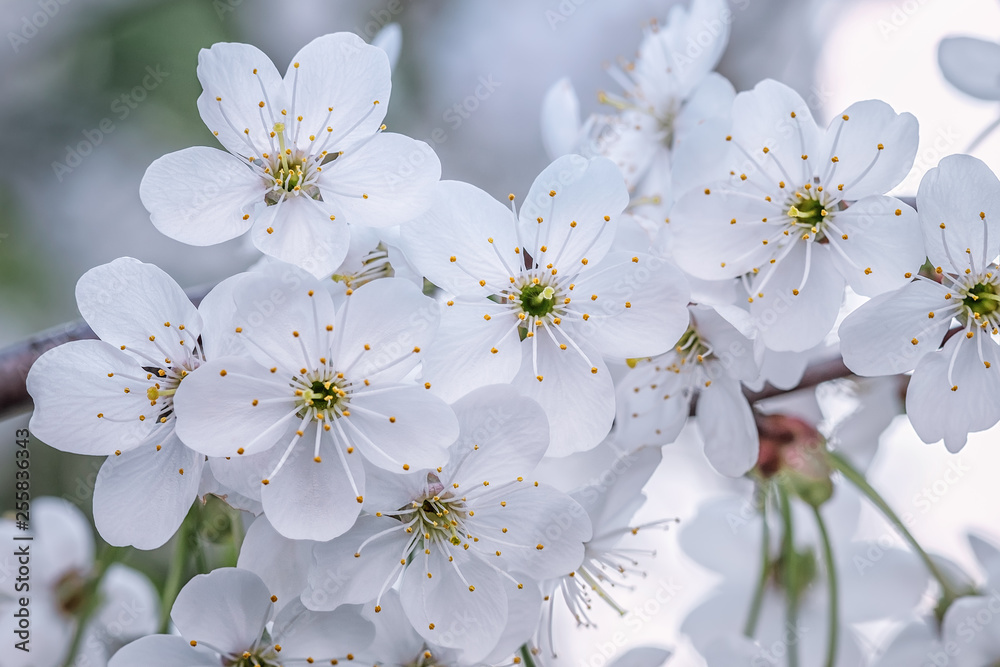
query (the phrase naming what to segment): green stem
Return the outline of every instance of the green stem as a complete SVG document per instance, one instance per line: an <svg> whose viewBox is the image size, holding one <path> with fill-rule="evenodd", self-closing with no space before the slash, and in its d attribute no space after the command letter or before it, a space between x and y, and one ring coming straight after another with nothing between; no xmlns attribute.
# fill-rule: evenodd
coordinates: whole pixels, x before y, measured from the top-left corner
<svg viewBox="0 0 1000 667"><path fill-rule="evenodd" d="M798 613L798 593L797 574L798 556L795 550L791 503L787 493L779 484L778 489L780 499L783 529L782 563L784 575L784 585L786 596L786 621L791 630L797 635L798 631L797 617ZM798 644L797 640L793 640L787 645L789 667L798 667L799 663Z"/></svg>
<svg viewBox="0 0 1000 667"><path fill-rule="evenodd" d="M194 506L185 518L175 538L174 552L171 559L161 599L161 619L160 632L166 634L170 632L170 611L182 585L182 581L190 556L190 547L193 541L197 538L196 534L198 517L198 507Z"/></svg>
<svg viewBox="0 0 1000 667"><path fill-rule="evenodd" d="M527 644L523 644L520 649L520 653L523 659L524 665L526 667L536 667L531 651Z"/></svg>
<svg viewBox="0 0 1000 667"><path fill-rule="evenodd" d="M766 511L767 507L768 496L766 493L760 509L762 528L761 565L760 572L752 600L749 614L743 630L743 635L751 639L754 637L762 608L767 581L771 571L770 550L770 534Z"/></svg>
<svg viewBox="0 0 1000 667"><path fill-rule="evenodd" d="M943 596L949 603L960 596L934 562L904 525L902 521L877 492L866 480L864 476L858 471L843 457L839 453L830 451L828 455L828 459L832 466L837 470L867 497L893 525L919 556L931 574L941 587Z"/></svg>
<svg viewBox="0 0 1000 667"><path fill-rule="evenodd" d="M812 507L821 538L824 558L828 581L829 611L828 643L827 650L826 667L834 667L837 654L839 626L839 595L837 575L833 554L831 541L824 521L818 506Z"/></svg>

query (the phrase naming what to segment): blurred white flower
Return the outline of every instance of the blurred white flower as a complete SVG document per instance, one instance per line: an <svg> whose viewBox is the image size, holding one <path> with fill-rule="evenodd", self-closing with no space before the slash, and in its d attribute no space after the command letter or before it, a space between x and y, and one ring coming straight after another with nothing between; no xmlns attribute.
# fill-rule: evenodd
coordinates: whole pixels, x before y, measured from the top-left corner
<svg viewBox="0 0 1000 667"><path fill-rule="evenodd" d="M619 110L619 115L592 115L581 126L578 101L568 78L557 82L548 92L542 105L542 135L551 158L570 153L605 156L613 160L623 172L636 210L660 223L665 219L676 196L692 185L707 166L724 157L724 150L713 153L705 148L717 146L699 138L710 132L723 133L728 129L729 113L736 92L726 79L713 71L724 51L729 37L728 6L721 0L693 0L690 10L675 3L662 27L655 22L646 28L634 62L609 67L609 73L624 91L624 96L600 94L601 101Z"/></svg>
<svg viewBox="0 0 1000 667"><path fill-rule="evenodd" d="M0 561L0 628L9 643L4 650L4 667L45 667L63 665L67 659L75 633L81 633L73 667L104 667L112 653L125 643L156 631L159 602L155 588L143 574L115 562L101 574L94 558L94 544L90 525L83 513L68 501L49 497L37 497L33 501L30 513L30 531L16 530L14 519L0 519L0 533L10 548ZM14 644L26 639L26 652L15 648ZM89 614L82 630L78 627L85 614ZM26 598L31 601L26 606L19 601ZM27 626L19 625L21 619L27 619ZM25 636L17 635L27 627Z"/></svg>
<svg viewBox="0 0 1000 667"><path fill-rule="evenodd" d="M969 543L986 577L978 593L958 598L944 612L943 619L929 618L909 624L900 631L873 667L929 667L943 665L954 667L979 667L1000 663L1000 632L996 629L1000 623L1000 548L975 534L968 534Z"/></svg>
<svg viewBox="0 0 1000 667"><path fill-rule="evenodd" d="M386 52L351 33L335 33L315 39L296 54L283 80L267 56L249 44L221 43L199 53L198 75L204 89L197 102L202 118L229 153L205 147L193 147L163 156L150 165L140 187L140 195L154 225L167 236L194 245L213 245L252 230L253 243L264 253L302 267L317 277L328 275L341 263L349 247L349 225L382 227L400 224L418 215L430 204L431 185L440 178L440 165L434 152L425 144L401 135L381 132L390 91L390 70Z"/></svg>
<svg viewBox="0 0 1000 667"><path fill-rule="evenodd" d="M694 519L681 525L680 547L701 565L721 575L722 580L709 597L688 615L681 628L699 650L707 650L721 639L744 632L752 609L755 589L761 577L761 555L763 550L761 518L749 500L733 497L707 501ZM763 597L752 636L758 642L751 665L784 665L791 645L799 653L802 667L820 667L826 654L829 601L823 562L812 517L800 503L793 504L797 577L794 591L787 588L784 574L789 565L781 550L781 530L772 530L769 535L770 568L765 574ZM927 587L929 577L917 557L902 550L849 539L855 528L853 521L833 503L827 503L821 510L835 542L834 558L839 580L839 637L836 666L853 667L863 663L864 652L852 624L882 619L903 619L915 609ZM795 627L786 620L786 598L797 596L798 616ZM779 525L772 516L769 522L773 528ZM872 560L872 550L879 556Z"/></svg>

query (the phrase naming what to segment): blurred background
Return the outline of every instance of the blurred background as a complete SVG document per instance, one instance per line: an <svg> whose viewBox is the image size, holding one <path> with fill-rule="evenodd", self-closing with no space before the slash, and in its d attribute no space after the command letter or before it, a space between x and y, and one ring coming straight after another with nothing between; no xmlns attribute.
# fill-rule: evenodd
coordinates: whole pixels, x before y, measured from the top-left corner
<svg viewBox="0 0 1000 667"><path fill-rule="evenodd" d="M515 0L472 4L455 0L301 0L291 3L262 0L4 0L0 20L0 129L11 167L0 180L0 346L79 317L74 304L74 282L89 268L125 254L160 265L183 286L213 283L246 267L256 256L243 238L209 248L189 247L165 238L153 228L138 198L139 183L147 164L164 153L193 145L215 145L194 104L200 90L195 71L199 50L219 41L251 42L269 54L281 72L301 45L326 32L354 31L369 41L386 23L400 23L404 38L387 118L389 129L429 142L440 156L445 178L468 181L499 197L511 191L523 195L547 161L541 142L538 113L545 91L562 76L570 77L580 97L584 115L598 109L597 91L617 89L602 65L634 54L645 22L665 19L671 0ZM959 152L1000 112L996 103L974 100L949 86L935 61L939 39L953 33L1000 40L1000 5L993 0L731 0L734 19L729 47L719 69L742 91L768 76L790 84L803 95L822 124L853 101L877 97L918 117L922 139L915 166L896 194L914 195L921 175L946 155ZM970 469L920 516L912 531L929 547L975 569L963 534L973 526L1000 541L1000 490L993 471L1000 469L1000 448L996 431L973 435L967 448L954 458L939 445L922 445L901 417L886 432L872 470L873 483L901 511L916 511L916 497L942 477L957 457ZM600 610L598 630L581 631L562 641L561 664L601 666L599 645L620 630L630 643L649 642L680 646L674 665L701 665L677 634L680 622L714 578L680 554L672 535L660 536L646 583L619 601L629 610L665 580L681 582L681 591L657 611L652 622L636 624ZM690 432L664 451L664 464L646 489L651 499L640 518L690 517L703 499L730 487L710 470ZM66 496L89 514L91 488L101 460L58 453L34 442L32 493ZM0 423L0 480L13 480L13 432L27 423L27 415ZM130 563L159 578L170 547L132 557ZM974 154L1000 170L1000 133L981 144ZM857 536L877 537L886 531L878 518L863 513ZM572 620L562 617L558 627L571 630ZM12 498L2 497L0 508L12 506Z"/></svg>

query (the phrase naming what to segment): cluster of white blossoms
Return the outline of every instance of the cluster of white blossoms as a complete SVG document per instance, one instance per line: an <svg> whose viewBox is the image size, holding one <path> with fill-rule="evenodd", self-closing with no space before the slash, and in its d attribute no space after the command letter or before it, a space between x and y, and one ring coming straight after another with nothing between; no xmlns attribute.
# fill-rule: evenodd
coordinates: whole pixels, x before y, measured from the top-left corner
<svg viewBox="0 0 1000 667"><path fill-rule="evenodd" d="M94 486L93 516L100 535L113 546L155 550L191 522L209 496L223 500L249 526L234 564L176 583L166 635L143 636L110 659L112 667L192 665L246 667L354 662L379 665L532 665L556 655L553 624L566 617L590 627L594 603L617 604L614 589L634 586L644 564L625 540L643 528L666 527L672 519L632 524L662 453L693 416L709 464L734 482L734 497L710 503L680 532L682 549L723 579L680 628L713 665L867 665L855 625L911 619L934 578L937 619L907 630L880 664L915 665L953 643L969 667L999 664L995 628L965 643L962 625L1000 598L926 555L855 540L859 489L905 531L861 475L899 402L900 378L856 381L849 393L858 408L830 430L809 390L798 405L756 402L753 390L798 386L808 362L837 356L858 376L897 376L911 371L906 410L919 437L959 451L970 434L1000 422L1000 181L980 160L949 156L924 177L914 207L889 194L909 173L917 148L917 120L876 99L852 104L823 128L798 93L771 79L741 93L714 70L727 44L731 14L722 0L695 0L644 33L636 60L609 68L622 92L599 95L611 111L581 121L573 87L561 80L545 98L542 135L553 159L523 195L500 202L470 183L440 180L441 164L427 144L386 131L391 62L384 51L347 32L321 36L296 53L283 77L263 52L244 44L218 44L200 53L198 110L225 150L195 146L159 158L147 169L139 192L157 230L188 245L212 245L249 232L262 261L221 283L196 303L158 267L125 256L87 272L77 284L77 303L97 339L71 342L42 354L28 376L34 434L57 450L106 457ZM587 461L586 452L613 454L612 476L595 467L554 479L563 461ZM670 653L647 646L622 656L619 666L661 664ZM981 539L973 544L996 580L1000 555ZM838 327L847 293L869 298ZM880 548L876 577L857 564ZM52 605L72 603L60 582Z"/></svg>

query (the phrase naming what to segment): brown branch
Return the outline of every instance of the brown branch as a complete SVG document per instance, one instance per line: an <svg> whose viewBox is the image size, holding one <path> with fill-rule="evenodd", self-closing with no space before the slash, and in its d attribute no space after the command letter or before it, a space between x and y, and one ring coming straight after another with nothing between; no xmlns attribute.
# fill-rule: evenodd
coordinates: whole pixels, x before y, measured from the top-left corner
<svg viewBox="0 0 1000 667"><path fill-rule="evenodd" d="M824 382L853 375L852 371L846 367L842 359L838 357L812 363L806 369L800 381L794 388L786 390L780 389L768 384L759 391L744 391L747 398L751 403L802 389L814 387Z"/></svg>

